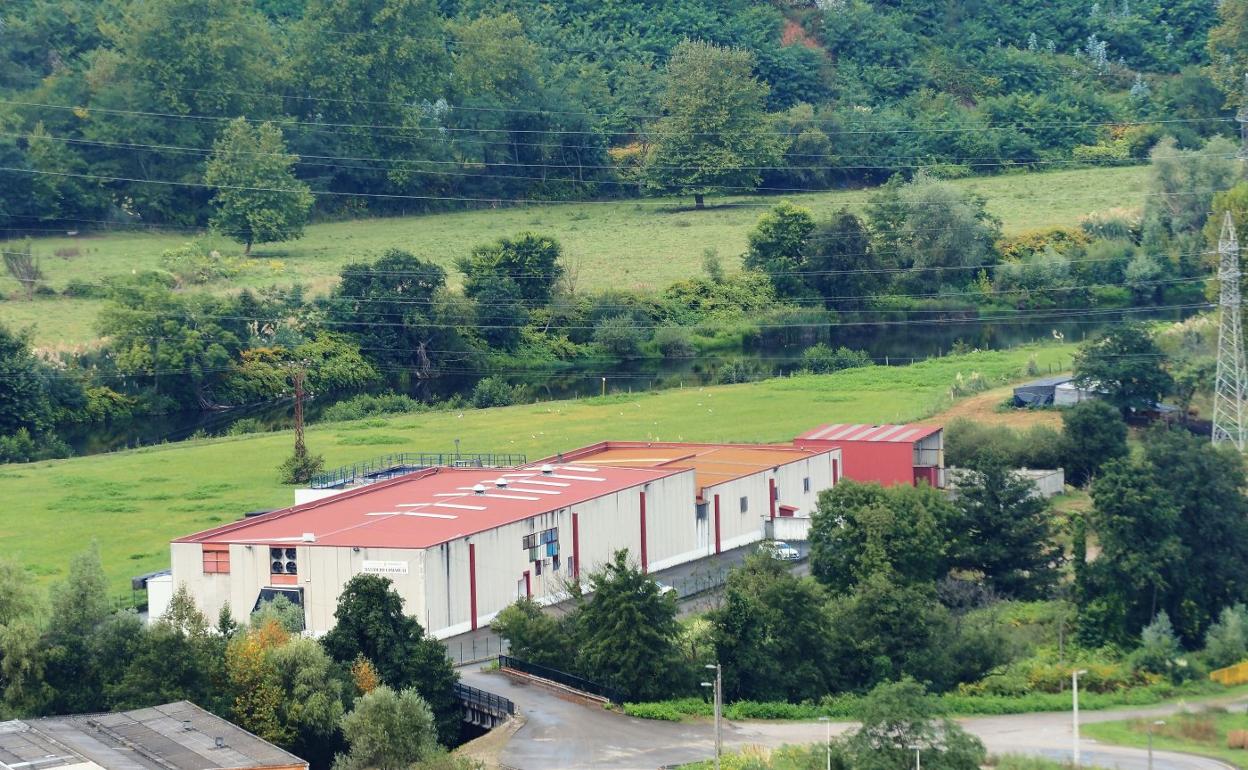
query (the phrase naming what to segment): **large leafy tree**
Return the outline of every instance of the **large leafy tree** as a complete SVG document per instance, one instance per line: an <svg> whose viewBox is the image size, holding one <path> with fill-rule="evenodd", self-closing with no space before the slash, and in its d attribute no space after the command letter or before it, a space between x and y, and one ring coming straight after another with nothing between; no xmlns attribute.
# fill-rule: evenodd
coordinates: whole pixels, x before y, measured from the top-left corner
<svg viewBox="0 0 1248 770"><path fill-rule="evenodd" d="M980 574L985 585L1004 595L1025 598L1036 597L1055 580L1060 551L1052 542L1054 532L1046 501L1037 493L1034 483L1018 474L999 457L990 457L966 472L958 479L956 504L958 515L953 525L950 561L954 567Z"/></svg>
<svg viewBox="0 0 1248 770"><path fill-rule="evenodd" d="M1224 94L1228 105L1241 106L1245 91L1245 74L1248 70L1248 4L1237 0L1227 0L1217 4L1218 24L1208 31L1207 46L1212 78Z"/></svg>
<svg viewBox="0 0 1248 770"><path fill-rule="evenodd" d="M1106 462L1128 456L1127 427L1120 413L1105 401L1092 400L1082 402L1062 412L1063 429L1061 441L1062 463L1068 482L1077 486L1082 486L1092 479Z"/></svg>
<svg viewBox="0 0 1248 770"><path fill-rule="evenodd" d="M384 684L361 696L349 714L342 719L342 730L350 748L333 766L341 770L406 770L436 753L438 743L433 711L415 689L396 691Z"/></svg>
<svg viewBox="0 0 1248 770"><path fill-rule="evenodd" d="M673 595L660 593L657 585L629 561L627 550L620 550L599 570L588 576L594 599L582 608L578 617L580 647L578 651L581 669L591 673L605 684L618 690L631 700L650 700L668 697L682 686L682 674L676 643L680 630L676 617L676 602Z"/></svg>
<svg viewBox="0 0 1248 770"><path fill-rule="evenodd" d="M811 525L811 566L814 577L837 593L845 593L874 574L888 574L901 584L929 584L943 576L948 570L946 547L950 526L958 515L942 491L928 487L894 486L885 488L877 484L844 481L832 489L822 492Z"/></svg>
<svg viewBox="0 0 1248 770"><path fill-rule="evenodd" d="M458 678L450 665L444 646L434 638L426 635L422 625L413 617L403 613L403 601L388 579L376 575L360 574L348 581L340 595L335 615L336 626L321 640L327 651L338 662L350 665L363 656L375 666L384 684L399 689L414 688L433 710L436 719L437 733L445 743L458 735L461 713L453 687Z"/></svg>
<svg viewBox="0 0 1248 770"><path fill-rule="evenodd" d="M434 0L310 0L292 31L293 45L289 71L295 97L288 102L288 109L300 119L315 125L304 126L293 143L298 154L372 159L395 159L395 162L352 162L329 167L318 177L332 190L343 192L438 195L446 183L443 177L426 173L443 167L404 159L441 160L450 157L438 131L445 126L445 95L451 70L446 41L446 28ZM397 205L397 200L368 199L373 206Z"/></svg>
<svg viewBox="0 0 1248 770"><path fill-rule="evenodd" d="M46 375L40 362L32 355L29 344L29 336L25 333L15 333L0 325L0 436L9 436L24 428L32 433L39 433L52 427L55 415L54 406L45 387Z"/></svg>
<svg viewBox="0 0 1248 770"><path fill-rule="evenodd" d="M106 667L118 665L121 661L102 659L95 646L98 634L113 613L98 546L93 545L71 561L67 580L57 585L52 593L51 612L43 637L46 660L46 682L53 696L47 708L53 713L86 713L104 710L108 707L104 691Z"/></svg>
<svg viewBox="0 0 1248 770"><path fill-rule="evenodd" d="M214 212L211 221L213 227L245 246L244 254L249 255L253 244L292 240L301 237L313 199L307 186L295 178L291 168L298 158L286 153L281 130L271 123L251 124L244 118L238 118L227 125L217 139L205 171L204 182L218 189L212 201Z"/></svg>
<svg viewBox="0 0 1248 770"><path fill-rule="evenodd" d="M462 347L454 327L462 318L448 319L444 292L446 276L443 268L404 251L391 249L375 262L345 265L341 271L341 281L331 297L325 301L329 321L340 331L350 334L358 340L362 351L371 358L382 363L415 366L420 373L429 373L447 352Z"/></svg>
<svg viewBox="0 0 1248 770"><path fill-rule="evenodd" d="M465 277L464 291L470 297L475 298L481 289L480 283L492 280L510 280L519 288L522 299L532 307L548 304L555 285L565 271L559 261L562 251L559 242L551 237L525 232L513 238L502 238L495 242L474 247L469 256L458 260L456 264Z"/></svg>
<svg viewBox="0 0 1248 770"><path fill-rule="evenodd" d="M816 227L811 211L784 201L761 216L754 229L748 235L749 248L742 263L748 269L762 271L768 275L779 297L800 297L808 293L809 286L806 280L804 253L807 249L807 239Z"/></svg>
<svg viewBox="0 0 1248 770"><path fill-rule="evenodd" d="M1099 390L1104 393L1104 399L1125 415L1132 411L1153 409L1173 388L1173 379L1163 367L1165 357L1146 327L1138 323L1119 323L1081 346L1074 356L1073 366L1076 382L1080 387Z"/></svg>
<svg viewBox="0 0 1248 770"><path fill-rule="evenodd" d="M863 699L860 711L862 726L847 740L847 749L853 761L853 766L865 770L906 770L913 765L915 750L920 751L923 765L938 770L975 770L985 762L986 752L981 740L967 733L959 724L942 715L934 699L929 696L923 686L909 677L900 681L882 684L875 688Z"/></svg>
<svg viewBox="0 0 1248 770"><path fill-rule="evenodd" d="M775 133L765 109L769 87L754 76L755 58L746 50L719 47L707 42L685 41L676 47L668 62L662 103L664 116L653 125L654 146L646 162L646 182L653 190L694 196L696 208L703 208L705 195L721 191L735 192L754 188L762 178L761 167L776 165L788 141Z"/></svg>

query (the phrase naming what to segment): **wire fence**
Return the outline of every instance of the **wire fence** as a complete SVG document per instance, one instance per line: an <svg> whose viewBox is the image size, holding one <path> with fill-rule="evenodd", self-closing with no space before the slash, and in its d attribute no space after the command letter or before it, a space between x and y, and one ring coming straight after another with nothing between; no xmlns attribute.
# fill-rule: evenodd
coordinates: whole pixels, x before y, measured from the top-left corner
<svg viewBox="0 0 1248 770"><path fill-rule="evenodd" d="M478 638L467 639L452 641L445 644L448 658L454 666L458 666L482 662L494 659L509 652L510 646L506 640L496 635L490 633Z"/></svg>

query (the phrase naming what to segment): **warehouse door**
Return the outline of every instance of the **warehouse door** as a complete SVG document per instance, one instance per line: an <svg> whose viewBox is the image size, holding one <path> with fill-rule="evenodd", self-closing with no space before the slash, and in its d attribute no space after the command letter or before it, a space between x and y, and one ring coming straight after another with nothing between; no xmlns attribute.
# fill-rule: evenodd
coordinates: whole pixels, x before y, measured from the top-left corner
<svg viewBox="0 0 1248 770"><path fill-rule="evenodd" d="M696 503L695 525L696 541L696 547L700 549L710 549L710 537L711 525L709 519L706 502Z"/></svg>

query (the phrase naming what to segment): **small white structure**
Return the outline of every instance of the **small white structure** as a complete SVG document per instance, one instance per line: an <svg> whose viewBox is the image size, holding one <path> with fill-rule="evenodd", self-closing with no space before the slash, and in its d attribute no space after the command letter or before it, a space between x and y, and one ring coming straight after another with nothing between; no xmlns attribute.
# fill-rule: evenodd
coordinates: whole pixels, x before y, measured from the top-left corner
<svg viewBox="0 0 1248 770"><path fill-rule="evenodd" d="M1074 380L1055 385L1053 404L1058 407L1071 406L1086 401L1100 398L1104 392L1094 384L1082 388L1078 386Z"/></svg>

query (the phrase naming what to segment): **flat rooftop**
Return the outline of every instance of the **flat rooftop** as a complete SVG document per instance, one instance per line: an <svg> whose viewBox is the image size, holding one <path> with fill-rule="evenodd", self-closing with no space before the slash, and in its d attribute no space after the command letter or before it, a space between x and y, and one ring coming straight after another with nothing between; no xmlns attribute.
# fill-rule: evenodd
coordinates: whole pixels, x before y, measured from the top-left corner
<svg viewBox="0 0 1248 770"><path fill-rule="evenodd" d="M887 443L900 443L915 442L941 431L941 426L905 424L900 425L886 424L831 424L812 429L798 436L796 440L814 441Z"/></svg>
<svg viewBox="0 0 1248 770"><path fill-rule="evenodd" d="M241 544L425 548L604 496L685 471L679 468L622 468L565 462L549 465L547 473L540 465L526 469L470 469L436 468L330 496L326 498L236 522L173 541L219 544Z"/></svg>
<svg viewBox="0 0 1248 770"><path fill-rule="evenodd" d="M539 461L538 464L559 461L593 464L598 467L676 469L693 469L698 490L818 455L820 452L783 445L713 444L663 442L603 442Z"/></svg>
<svg viewBox="0 0 1248 770"><path fill-rule="evenodd" d="M259 768L304 768L308 763L185 700L173 703L126 712L41 718L0 722L0 766L25 770L197 770Z"/></svg>

